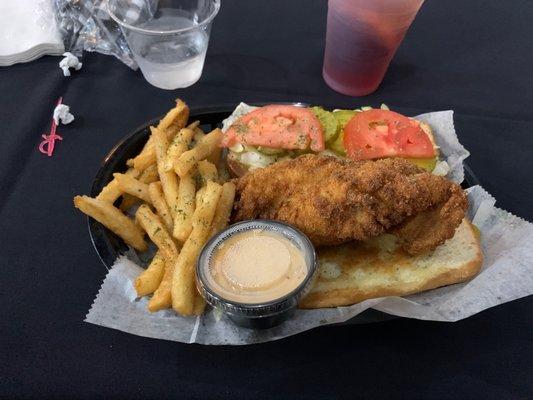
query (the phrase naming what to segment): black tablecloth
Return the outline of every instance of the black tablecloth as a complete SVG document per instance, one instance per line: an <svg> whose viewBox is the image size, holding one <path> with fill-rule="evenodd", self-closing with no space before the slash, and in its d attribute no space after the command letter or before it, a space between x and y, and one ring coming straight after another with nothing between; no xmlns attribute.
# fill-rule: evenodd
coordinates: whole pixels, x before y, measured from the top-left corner
<svg viewBox="0 0 533 400"><path fill-rule="evenodd" d="M106 272L90 243L85 218L72 208L72 195L88 192L99 163L111 147L130 130L170 108L177 95L194 107L261 101L293 100L340 107L387 104L408 114L454 108L456 128L462 142L473 153L468 161L485 188L497 198L499 206L532 221L533 75L533 7L530 1L468 0L427 0L396 56L379 91L365 98L352 98L335 93L320 78L327 2L306 0L224 1L214 26L203 77L192 88L167 92L153 87L113 57L86 53L82 70L65 79L58 67L59 58L46 57L34 62L0 69L0 115L3 131L0 137L0 266L1 270L0 331L0 397L95 397L286 398L529 398L533 398L533 352L532 297L499 306L457 323L439 323L402 319L366 325L325 327L272 343L240 347L218 347L180 344L135 336L82 322ZM76 117L75 122L58 130L65 139L57 144L55 155L50 159L36 150L42 134L48 129L54 102L62 95Z"/></svg>

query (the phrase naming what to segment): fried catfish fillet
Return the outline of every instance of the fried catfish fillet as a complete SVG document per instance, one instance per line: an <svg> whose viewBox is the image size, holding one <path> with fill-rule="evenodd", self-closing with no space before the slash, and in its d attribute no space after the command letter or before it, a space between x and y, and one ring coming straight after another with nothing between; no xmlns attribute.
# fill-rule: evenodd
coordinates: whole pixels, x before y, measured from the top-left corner
<svg viewBox="0 0 533 400"><path fill-rule="evenodd" d="M363 240L388 232L398 236L405 251L411 254L420 254L434 249L452 236L464 217L467 206L466 196L460 186L442 177L433 175L403 159L386 159L374 161L353 161L325 156L305 155L295 159L277 163L266 168L253 171L236 180L237 193L233 221L263 218L283 221L298 228L308 235L315 246L335 245L355 240Z"/></svg>

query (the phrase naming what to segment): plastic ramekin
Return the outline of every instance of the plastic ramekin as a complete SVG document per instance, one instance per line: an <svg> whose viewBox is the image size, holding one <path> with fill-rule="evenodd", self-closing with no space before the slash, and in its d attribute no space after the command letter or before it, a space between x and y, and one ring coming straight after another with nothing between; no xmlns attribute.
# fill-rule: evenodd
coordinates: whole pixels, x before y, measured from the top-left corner
<svg viewBox="0 0 533 400"><path fill-rule="evenodd" d="M210 305L221 310L237 325L249 328L269 328L279 324L288 319L297 306L300 299L310 290L317 272L316 254L313 245L307 236L290 225L278 221L266 220L249 220L232 225L211 238L203 248L197 262L196 273L196 284L200 293ZM292 291L282 296L263 303L255 304L237 302L226 299L211 287L207 278L212 257L220 245L233 235L251 230L264 230L276 233L291 241L302 252L307 268L307 274L301 283Z"/></svg>

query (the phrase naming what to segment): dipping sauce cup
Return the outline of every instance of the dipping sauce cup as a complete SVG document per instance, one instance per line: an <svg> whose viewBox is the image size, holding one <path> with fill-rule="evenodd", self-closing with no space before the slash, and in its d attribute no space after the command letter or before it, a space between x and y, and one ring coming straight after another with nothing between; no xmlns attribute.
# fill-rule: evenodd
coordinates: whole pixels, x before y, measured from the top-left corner
<svg viewBox="0 0 533 400"><path fill-rule="evenodd" d="M211 306L222 310L235 324L249 328L268 328L276 325L287 319L298 305L298 301L310 290L317 272L316 256L312 243L303 233L285 223L267 220L253 220L235 224L211 238L202 250L197 262L196 281L199 292Z"/></svg>

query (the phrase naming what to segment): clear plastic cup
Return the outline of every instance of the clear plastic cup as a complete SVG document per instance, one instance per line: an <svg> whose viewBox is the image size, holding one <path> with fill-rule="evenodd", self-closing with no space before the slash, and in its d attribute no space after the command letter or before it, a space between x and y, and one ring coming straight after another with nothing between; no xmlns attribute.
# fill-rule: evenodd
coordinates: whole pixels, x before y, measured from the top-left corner
<svg viewBox="0 0 533 400"><path fill-rule="evenodd" d="M174 89L187 87L198 81L201 76L209 40L211 25L220 8L220 0L107 0L107 8L110 15L121 27L127 42L145 78L150 84L163 89Z"/></svg>
<svg viewBox="0 0 533 400"><path fill-rule="evenodd" d="M422 4L425 0L329 0L328 9L326 41L323 70L323 76L327 84L333 89L341 93L354 96L361 96L369 94L376 90L382 80L391 60Z"/></svg>

